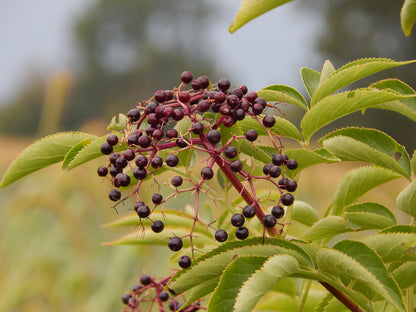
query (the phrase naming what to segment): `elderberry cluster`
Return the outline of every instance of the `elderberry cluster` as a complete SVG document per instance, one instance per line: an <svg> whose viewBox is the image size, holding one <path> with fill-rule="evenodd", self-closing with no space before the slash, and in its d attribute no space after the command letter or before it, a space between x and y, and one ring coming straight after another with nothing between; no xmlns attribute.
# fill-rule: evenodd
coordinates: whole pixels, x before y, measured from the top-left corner
<svg viewBox="0 0 416 312"><path fill-rule="evenodd" d="M287 170L295 170L298 165L297 161L284 154L281 139L273 129L276 125L276 118L270 112L274 113L274 105L269 103L255 92L249 92L245 85L233 89L229 80L223 78L213 85L205 75L194 79L190 72L186 71L181 74L181 85L171 90L157 90L149 100L140 103L127 113L127 125L124 131L110 134L101 146L101 152L108 156L108 164L97 169L98 176L109 178L113 187L108 195L109 199L115 202L114 208L127 198L137 198L132 208L137 213L139 220L146 219L151 220L151 230L156 233L164 232L164 220L153 219L152 212L159 206L164 207L167 202L178 194L187 192L192 194L195 199L193 225L188 235L183 236L169 235L167 242L168 248L175 253L183 249L185 239L190 241L192 255L182 255L177 264L184 269L191 266L194 253L193 232L197 222L213 230L215 241L224 242L229 239L229 234L233 234L236 239L245 240L250 234L247 219L257 217L263 225L263 234L278 235L282 230L277 230L275 225L285 226L277 221L285 215L285 206L291 206L295 200L291 193L296 190L297 184L295 180L287 178ZM220 170L246 203L243 207L234 207L242 211L232 215L230 222L234 230L218 229L212 220L205 221L200 218L198 213L199 197L202 192L215 203L216 199L209 194L210 187L205 184L216 175L216 170ZM231 133L225 139L220 131L248 118L255 119L272 141L275 151L269 164L265 164L262 169L263 175L254 174L257 165L254 160L249 164L246 156L240 153L239 146L245 141L254 146L260 134L254 129L249 129L243 135ZM164 168L173 168L179 165L181 153L190 149L206 156L197 178L187 175L174 175L168 183L172 191L166 193L161 191L157 173ZM269 210L258 198L254 184L258 180L268 180L280 195L278 202ZM150 188L142 187L147 180L153 180L158 189L151 197L151 202L142 202L143 192L147 193ZM129 305L139 300L141 292L136 291L127 299L123 300ZM128 187L129 193L123 197L121 192Z"/></svg>

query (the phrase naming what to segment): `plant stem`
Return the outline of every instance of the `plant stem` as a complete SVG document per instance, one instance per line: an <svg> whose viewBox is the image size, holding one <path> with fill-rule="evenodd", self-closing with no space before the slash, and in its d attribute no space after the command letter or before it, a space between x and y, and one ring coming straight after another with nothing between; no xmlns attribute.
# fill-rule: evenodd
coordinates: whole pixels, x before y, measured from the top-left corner
<svg viewBox="0 0 416 312"><path fill-rule="evenodd" d="M298 310L298 312L302 312L308 296L312 281L310 280L306 280L305 282L304 280L304 284L301 301Z"/></svg>
<svg viewBox="0 0 416 312"><path fill-rule="evenodd" d="M320 281L320 284L324 287L336 298L342 303L349 309L354 312L365 312L349 298L343 293L336 288L326 282Z"/></svg>

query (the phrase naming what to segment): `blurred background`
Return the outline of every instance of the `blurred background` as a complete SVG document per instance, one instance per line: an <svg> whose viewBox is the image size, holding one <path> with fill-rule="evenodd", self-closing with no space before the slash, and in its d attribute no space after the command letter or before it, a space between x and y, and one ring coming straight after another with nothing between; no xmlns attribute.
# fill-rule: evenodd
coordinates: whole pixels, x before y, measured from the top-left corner
<svg viewBox="0 0 416 312"><path fill-rule="evenodd" d="M386 57L398 60L414 60L416 53L416 36L405 37L401 31L399 17L401 1L379 0L376 7L371 0L306 1L298 0L284 5L251 22L233 34L227 32L240 4L239 0L162 1L128 0L43 0L34 2L17 0L2 3L0 13L0 129L0 140L4 150L0 157L0 175L20 151L35 139L58 131L79 130L102 135L111 116L134 107L136 102L152 96L155 90L171 88L178 85L180 72L190 70L197 76L205 74L214 82L227 76L235 86L246 84L250 90L257 90L271 84L286 84L303 91L299 71L304 66L319 70L327 58L337 67L360 57ZM100 243L117 237L116 232L99 227L118 216L110 209L106 194L107 185L97 178L95 173L98 163L92 163L67 174L56 165L0 191L0 311L118 311L121 307L120 295L132 286L144 267L149 268L152 274L166 275L166 267L145 260L146 256L160 251L155 249L126 247L101 247ZM410 154L416 147L414 123L397 114L369 109L364 117L359 113L340 120L339 124L364 125L382 129L406 146ZM354 86L367 85L371 81L395 76L416 88L416 65L386 71ZM288 118L300 120L300 110L283 108Z"/></svg>

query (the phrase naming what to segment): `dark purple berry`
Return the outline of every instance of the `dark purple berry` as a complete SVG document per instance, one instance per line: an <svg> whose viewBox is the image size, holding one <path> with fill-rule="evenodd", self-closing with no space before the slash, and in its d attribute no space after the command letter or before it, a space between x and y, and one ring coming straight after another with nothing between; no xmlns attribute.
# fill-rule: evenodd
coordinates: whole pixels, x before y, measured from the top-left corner
<svg viewBox="0 0 416 312"><path fill-rule="evenodd" d="M146 204L142 201L137 201L134 205L134 209L136 212L137 213L138 208Z"/></svg>
<svg viewBox="0 0 416 312"><path fill-rule="evenodd" d="M286 193L281 196L281 201L283 205L288 206L292 205L294 201L294 199L293 195L289 193Z"/></svg>
<svg viewBox="0 0 416 312"><path fill-rule="evenodd" d="M170 139L178 137L178 131L175 129L168 129L166 132L166 136L169 140Z"/></svg>
<svg viewBox="0 0 416 312"><path fill-rule="evenodd" d="M238 214L234 214L231 218L231 224L236 227L241 227L245 222L245 218L242 214L236 213Z"/></svg>
<svg viewBox="0 0 416 312"><path fill-rule="evenodd" d="M272 208L271 213L276 219L278 219L282 218L285 212L284 208L278 205Z"/></svg>
<svg viewBox="0 0 416 312"><path fill-rule="evenodd" d="M254 103L256 104L253 104L252 108L252 112L256 115L260 115L263 111L264 110L263 106L259 103Z"/></svg>
<svg viewBox="0 0 416 312"><path fill-rule="evenodd" d="M159 298L162 302L166 302L169 298L169 293L166 291L161 291L159 294Z"/></svg>
<svg viewBox="0 0 416 312"><path fill-rule="evenodd" d="M143 287L143 285L137 284L133 286L132 289L133 292L139 292Z"/></svg>
<svg viewBox="0 0 416 312"><path fill-rule="evenodd" d="M284 187L285 189L288 180L287 178L282 178L278 181L278 185Z"/></svg>
<svg viewBox="0 0 416 312"><path fill-rule="evenodd" d="M229 89L230 85L231 85L229 80L225 78L221 78L218 82L217 84L218 88L222 91L227 91Z"/></svg>
<svg viewBox="0 0 416 312"><path fill-rule="evenodd" d="M128 304L130 299L132 296L132 295L127 293L123 295L121 299L123 303L127 305Z"/></svg>
<svg viewBox="0 0 416 312"><path fill-rule="evenodd" d="M138 141L139 137L137 134L131 134L127 139L127 141L129 145L138 145Z"/></svg>
<svg viewBox="0 0 416 312"><path fill-rule="evenodd" d="M138 207L136 213L137 211L137 215L141 218L147 218L150 214L151 213L150 208L146 205L142 205Z"/></svg>
<svg viewBox="0 0 416 312"><path fill-rule="evenodd" d="M190 99L190 93L187 91L182 91L178 94L178 98L180 102L184 103L188 103Z"/></svg>
<svg viewBox="0 0 416 312"><path fill-rule="evenodd" d="M114 183L120 186L122 186L124 187L129 185L130 183L130 176L127 176L129 175L122 173L120 173L116 175L114 179Z"/></svg>
<svg viewBox="0 0 416 312"><path fill-rule="evenodd" d="M203 89L202 88L202 83L197 79L196 79L192 81L191 84L192 89L197 90Z"/></svg>
<svg viewBox="0 0 416 312"><path fill-rule="evenodd" d="M279 177L281 173L281 170L279 166L274 165L270 167L268 173L271 176L269 177L275 178Z"/></svg>
<svg viewBox="0 0 416 312"><path fill-rule="evenodd" d="M254 207L250 205L248 205L243 208L243 213L244 217L249 218L251 218L255 216L256 215L256 211Z"/></svg>
<svg viewBox="0 0 416 312"><path fill-rule="evenodd" d="M194 122L191 127L191 131L195 134L201 134L203 132L203 128L204 128L202 124L203 123L198 122Z"/></svg>
<svg viewBox="0 0 416 312"><path fill-rule="evenodd" d="M274 165L269 164L265 164L263 167L263 173L266 175L270 174L269 173L270 168Z"/></svg>
<svg viewBox="0 0 416 312"><path fill-rule="evenodd" d="M140 277L140 283L145 286L150 285L152 280L151 276L144 274Z"/></svg>
<svg viewBox="0 0 416 312"><path fill-rule="evenodd" d="M117 144L118 142L118 136L114 134L111 134L107 136L106 140L109 145L113 146Z"/></svg>
<svg viewBox="0 0 416 312"><path fill-rule="evenodd" d="M230 92L232 95L236 95L239 99L242 99L243 95L244 95L242 90L240 88L236 88L238 89L235 89Z"/></svg>
<svg viewBox="0 0 416 312"><path fill-rule="evenodd" d="M233 146L228 146L224 151L224 155L228 158L233 159L231 158L235 158L238 153L237 148Z"/></svg>
<svg viewBox="0 0 416 312"><path fill-rule="evenodd" d="M121 156L117 158L114 165L117 167L121 168L125 168L128 164L127 160L123 157Z"/></svg>
<svg viewBox="0 0 416 312"><path fill-rule="evenodd" d="M152 134L153 139L156 141L158 141L163 137L164 133L161 129L156 129Z"/></svg>
<svg viewBox="0 0 416 312"><path fill-rule="evenodd" d="M165 161L168 166L170 167L174 167L179 163L179 159L177 155L173 154L171 154L167 156Z"/></svg>
<svg viewBox="0 0 416 312"><path fill-rule="evenodd" d="M239 172L241 171L243 166L241 162L242 161L236 160L235 160L231 162L230 165L231 170L235 172Z"/></svg>
<svg viewBox="0 0 416 312"><path fill-rule="evenodd" d="M161 90L157 90L154 95L154 97L157 102L162 103L166 101L166 96L165 91Z"/></svg>
<svg viewBox="0 0 416 312"><path fill-rule="evenodd" d="M109 156L109 160L111 164L115 164L116 160L121 156L119 153L113 153Z"/></svg>
<svg viewBox="0 0 416 312"><path fill-rule="evenodd" d="M135 162L138 168L143 169L148 164L148 160L146 156L142 155L138 155L135 160Z"/></svg>
<svg viewBox="0 0 416 312"><path fill-rule="evenodd" d="M173 114L173 108L171 107L165 107L164 112L164 116L167 117L167 118L172 116Z"/></svg>
<svg viewBox="0 0 416 312"><path fill-rule="evenodd" d="M248 90L247 86L243 85L242 85L238 88L242 91L243 95L246 94L247 94Z"/></svg>
<svg viewBox="0 0 416 312"><path fill-rule="evenodd" d="M151 144L151 139L147 136L142 136L138 138L138 145L143 148L146 148L150 146Z"/></svg>
<svg viewBox="0 0 416 312"><path fill-rule="evenodd" d="M250 103L254 103L254 101L255 101L257 97L257 93L255 92L250 92L246 94L245 97Z"/></svg>
<svg viewBox="0 0 416 312"><path fill-rule="evenodd" d="M118 174L122 172L123 170L123 169L119 167L111 166L109 170L110 175L114 177Z"/></svg>
<svg viewBox="0 0 416 312"><path fill-rule="evenodd" d="M182 177L178 176L174 176L171 180L172 185L176 187L178 187L182 185L183 181Z"/></svg>
<svg viewBox="0 0 416 312"><path fill-rule="evenodd" d="M263 218L262 222L265 227L270 228L274 227L275 226L277 221L276 222L276 217L273 215L265 215Z"/></svg>
<svg viewBox="0 0 416 312"><path fill-rule="evenodd" d="M104 166L102 166L97 169L97 174L102 177L107 176L108 172L108 168Z"/></svg>
<svg viewBox="0 0 416 312"><path fill-rule="evenodd" d="M272 157L272 163L277 166L281 166L282 165L284 161L284 157L283 154L274 154Z"/></svg>
<svg viewBox="0 0 416 312"><path fill-rule="evenodd" d="M163 163L163 161L161 157L157 156L155 156L151 161L151 165L154 169L158 169L158 168L162 167Z"/></svg>
<svg viewBox="0 0 416 312"><path fill-rule="evenodd" d="M261 97L257 97L254 101L255 104L258 104L262 105L263 108L266 108L267 104L267 101L263 98Z"/></svg>
<svg viewBox="0 0 416 312"><path fill-rule="evenodd" d="M231 111L231 107L229 105L225 104L224 104L220 106L219 111L222 115L229 115Z"/></svg>
<svg viewBox="0 0 416 312"><path fill-rule="evenodd" d="M208 111L210 107L210 103L206 100L202 100L198 103L197 108L199 112L204 112Z"/></svg>
<svg viewBox="0 0 416 312"><path fill-rule="evenodd" d="M224 116L223 121L223 125L226 127L231 127L234 123L233 117L231 116Z"/></svg>
<svg viewBox="0 0 416 312"><path fill-rule="evenodd" d="M111 191L110 189L109 196L108 194L110 200L114 201L118 201L121 197L121 193L120 191L116 189L112 189Z"/></svg>
<svg viewBox="0 0 416 312"><path fill-rule="evenodd" d="M159 193L154 193L152 196L152 202L155 204L160 204L162 202L163 198L163 196Z"/></svg>
<svg viewBox="0 0 416 312"><path fill-rule="evenodd" d="M151 225L151 228L153 232L158 233L162 232L164 228L164 224L163 222L159 220L155 220Z"/></svg>
<svg viewBox="0 0 416 312"><path fill-rule="evenodd" d="M158 124L159 123L159 119L155 113L149 113L151 114L147 115L147 121L149 124L154 126Z"/></svg>
<svg viewBox="0 0 416 312"><path fill-rule="evenodd" d="M245 136L248 141L252 141L251 142L256 140L258 136L258 134L256 130L252 129L251 129L246 132Z"/></svg>
<svg viewBox="0 0 416 312"><path fill-rule="evenodd" d="M297 183L296 181L292 179L288 179L286 183L286 190L289 192L294 192L297 188Z"/></svg>
<svg viewBox="0 0 416 312"><path fill-rule="evenodd" d="M210 130L207 134L207 138L210 143L215 144L221 141L221 135L219 131L214 129L212 130Z"/></svg>
<svg viewBox="0 0 416 312"><path fill-rule="evenodd" d="M204 180L208 180L212 179L212 178L214 174L212 168L208 167L204 167L201 171L201 176Z"/></svg>
<svg viewBox="0 0 416 312"><path fill-rule="evenodd" d="M272 127L274 126L276 121L274 117L270 115L268 115L263 118L263 125L268 128Z"/></svg>
<svg viewBox="0 0 416 312"><path fill-rule="evenodd" d="M188 145L188 144L185 140L184 138L180 138L176 140L176 145L181 148L187 147Z"/></svg>
<svg viewBox="0 0 416 312"><path fill-rule="evenodd" d="M298 166L298 162L294 159L289 159L288 161L287 159L286 167L289 169L293 170L297 168Z"/></svg>
<svg viewBox="0 0 416 312"><path fill-rule="evenodd" d="M193 77L192 73L189 71L184 71L181 75L180 77L182 82L186 84L192 81Z"/></svg>
<svg viewBox="0 0 416 312"><path fill-rule="evenodd" d="M113 147L107 142L105 142L101 144L101 152L105 155L110 155L113 151Z"/></svg>
<svg viewBox="0 0 416 312"><path fill-rule="evenodd" d="M166 101L169 101L173 99L173 92L170 90L164 90L166 99Z"/></svg>
<svg viewBox="0 0 416 312"><path fill-rule="evenodd" d="M133 150L129 149L127 151L126 149L123 153L123 157L128 161L133 160L135 157L135 152Z"/></svg>
<svg viewBox="0 0 416 312"><path fill-rule="evenodd" d="M228 234L225 230L221 229L215 232L215 239L219 242L225 242L228 238Z"/></svg>
<svg viewBox="0 0 416 312"><path fill-rule="evenodd" d="M207 77L203 75L199 77L198 76L198 80L201 86L199 87L203 89L204 89L208 87L209 85L209 81L208 77Z"/></svg>
<svg viewBox="0 0 416 312"><path fill-rule="evenodd" d="M127 116L128 117L130 122L135 122L139 120L140 116L140 111L137 109L132 109L128 111Z"/></svg>
<svg viewBox="0 0 416 312"><path fill-rule="evenodd" d="M227 104L231 106L232 107L234 107L237 103L238 105L239 99L240 98L236 95L232 94L227 97Z"/></svg>
<svg viewBox="0 0 416 312"><path fill-rule="evenodd" d="M187 268L191 265L191 261L190 257L185 255L185 256L180 257L179 261L178 262L179 266L182 268Z"/></svg>
<svg viewBox="0 0 416 312"><path fill-rule="evenodd" d="M176 252L177 251L181 250L183 246L183 242L181 238L175 236L170 238L168 244L169 249Z"/></svg>
<svg viewBox="0 0 416 312"><path fill-rule="evenodd" d="M246 111L244 110L245 109L239 108L235 110L235 119L239 121L240 121L244 119L246 115Z"/></svg>
<svg viewBox="0 0 416 312"><path fill-rule="evenodd" d="M224 103L226 99L226 95L223 92L219 91L218 93L217 91L214 97L215 102L220 104Z"/></svg>
<svg viewBox="0 0 416 312"><path fill-rule="evenodd" d="M238 239L243 240L247 238L249 234L249 232L247 228L243 226L242 226L238 228L237 228L235 232L235 235Z"/></svg>
<svg viewBox="0 0 416 312"><path fill-rule="evenodd" d="M133 175L136 179L141 180L145 179L147 175L147 173L146 169L137 167L137 168L134 169L133 174Z"/></svg>
<svg viewBox="0 0 416 312"><path fill-rule="evenodd" d="M179 109L174 109L176 110L173 110L172 116L173 120L178 121L182 120L184 116L184 114L183 110Z"/></svg>
<svg viewBox="0 0 416 312"><path fill-rule="evenodd" d="M150 102L146 105L145 110L145 114L148 115L155 112L156 107L160 106L159 105L158 103L154 102Z"/></svg>

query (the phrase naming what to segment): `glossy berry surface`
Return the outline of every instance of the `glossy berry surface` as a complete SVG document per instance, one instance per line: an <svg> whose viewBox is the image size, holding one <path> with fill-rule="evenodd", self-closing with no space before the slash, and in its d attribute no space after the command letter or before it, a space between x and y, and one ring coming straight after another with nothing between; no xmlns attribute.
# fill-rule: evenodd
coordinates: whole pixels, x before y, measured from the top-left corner
<svg viewBox="0 0 416 312"><path fill-rule="evenodd" d="M298 162L294 159L289 159L288 161L287 159L286 167L289 169L293 170L297 168L298 166Z"/></svg>
<svg viewBox="0 0 416 312"><path fill-rule="evenodd" d="M256 215L256 211L254 207L250 205L248 205L243 208L243 213L244 217L249 218L251 218L255 216Z"/></svg>
<svg viewBox="0 0 416 312"><path fill-rule="evenodd" d="M121 193L120 191L116 189L112 189L109 193L109 195L108 195L110 200L114 201L118 201L121 197Z"/></svg>
<svg viewBox="0 0 416 312"><path fill-rule="evenodd" d="M266 127L270 128L274 126L276 121L274 117L270 115L268 115L263 118L263 125Z"/></svg>
<svg viewBox="0 0 416 312"><path fill-rule="evenodd" d="M212 178L214 174L212 168L208 167L204 167L201 171L201 176L204 180L208 180L212 179Z"/></svg>
<svg viewBox="0 0 416 312"><path fill-rule="evenodd" d="M258 136L258 134L256 130L252 129L251 129L246 132L245 136L247 140L252 142L256 140Z"/></svg>
<svg viewBox="0 0 416 312"><path fill-rule="evenodd" d="M171 154L167 156L165 161L168 166L170 167L174 167L179 163L179 159L177 155L173 154Z"/></svg>
<svg viewBox="0 0 416 312"><path fill-rule="evenodd" d="M271 213L276 219L278 219L282 218L285 212L284 208L278 205L272 208Z"/></svg>
<svg viewBox="0 0 416 312"><path fill-rule="evenodd" d="M296 181L292 179L288 179L286 183L286 190L289 192L294 192L297 188L297 183Z"/></svg>
<svg viewBox="0 0 416 312"><path fill-rule="evenodd" d="M224 154L226 157L231 159L236 157L238 153L238 151L236 147L232 146L229 146L225 148L224 153Z"/></svg>
<svg viewBox="0 0 416 312"><path fill-rule="evenodd" d="M171 182L173 186L178 187L182 185L183 181L182 177L178 176L174 176L173 178L172 176Z"/></svg>
<svg viewBox="0 0 416 312"><path fill-rule="evenodd" d="M243 240L247 238L249 234L249 232L247 228L243 226L238 228L237 228L235 232L235 235L238 239Z"/></svg>
<svg viewBox="0 0 416 312"><path fill-rule="evenodd" d="M152 202L155 204L160 204L162 202L163 198L163 196L159 193L154 193L152 196Z"/></svg>
<svg viewBox="0 0 416 312"><path fill-rule="evenodd" d="M215 232L215 239L219 242L225 242L228 238L228 234L225 230L221 229L220 229Z"/></svg>
<svg viewBox="0 0 416 312"><path fill-rule="evenodd" d="M283 205L288 206L292 205L294 201L294 199L293 195L289 193L286 193L281 196L281 201Z"/></svg>
<svg viewBox="0 0 416 312"><path fill-rule="evenodd" d="M117 144L118 143L118 139L117 135L113 134L111 134L107 136L106 140L109 145L113 146Z"/></svg>
<svg viewBox="0 0 416 312"><path fill-rule="evenodd" d="M242 170L243 166L241 162L242 161L236 160L235 160L231 162L230 165L231 170L235 172L240 172Z"/></svg>
<svg viewBox="0 0 416 312"><path fill-rule="evenodd" d="M102 177L103 177L107 176L108 172L108 168L104 166L102 166L97 169L97 174Z"/></svg>
<svg viewBox="0 0 416 312"><path fill-rule="evenodd" d="M214 129L212 130L210 130L207 134L207 138L210 143L215 144L221 141L221 135L219 131Z"/></svg>
<svg viewBox="0 0 416 312"><path fill-rule="evenodd" d="M185 256L180 257L179 261L178 262L179 266L182 268L187 268L191 265L191 261L190 257L185 255Z"/></svg>
<svg viewBox="0 0 416 312"><path fill-rule="evenodd" d="M128 111L127 116L131 122L135 122L139 120L140 116L140 111L137 109L132 109Z"/></svg>
<svg viewBox="0 0 416 312"><path fill-rule="evenodd" d="M150 214L151 213L150 208L146 205L141 205L136 211L138 216L141 218L147 218Z"/></svg>
<svg viewBox="0 0 416 312"><path fill-rule="evenodd" d="M152 280L151 276L144 274L140 277L140 283L145 286L150 284Z"/></svg>
<svg viewBox="0 0 416 312"><path fill-rule="evenodd" d="M151 165L154 169L158 169L158 168L162 167L163 163L163 161L161 157L157 156L155 156L151 161Z"/></svg>
<svg viewBox="0 0 416 312"><path fill-rule="evenodd" d="M269 177L275 178L279 177L281 173L281 170L279 166L274 165L269 168L268 173L271 176Z"/></svg>
<svg viewBox="0 0 416 312"><path fill-rule="evenodd" d="M101 151L104 155L108 155L112 153L113 151L113 147L107 142L105 142L101 144Z"/></svg>
<svg viewBox="0 0 416 312"><path fill-rule="evenodd" d="M241 227L245 222L245 217L241 214L237 214L239 213L235 214L231 217L231 224L236 227Z"/></svg>
<svg viewBox="0 0 416 312"><path fill-rule="evenodd" d="M187 84L188 83L192 81L193 77L192 73L189 71L186 71L182 72L182 73L180 77L182 82Z"/></svg>
<svg viewBox="0 0 416 312"><path fill-rule="evenodd" d="M175 236L170 238L168 244L169 249L176 252L177 251L181 250L183 246L183 242L181 238Z"/></svg>
<svg viewBox="0 0 416 312"><path fill-rule="evenodd" d="M273 215L265 215L263 218L262 222L265 227L270 228L274 227L275 226L277 221L276 222L276 217Z"/></svg>
<svg viewBox="0 0 416 312"><path fill-rule="evenodd" d="M159 299L163 302L167 302L165 301L169 300L169 293L167 291L163 291L159 293Z"/></svg>
<svg viewBox="0 0 416 312"><path fill-rule="evenodd" d="M164 228L164 224L163 222L159 220L154 220L156 221L152 222L151 227L152 231L156 233L158 233L162 232Z"/></svg>

